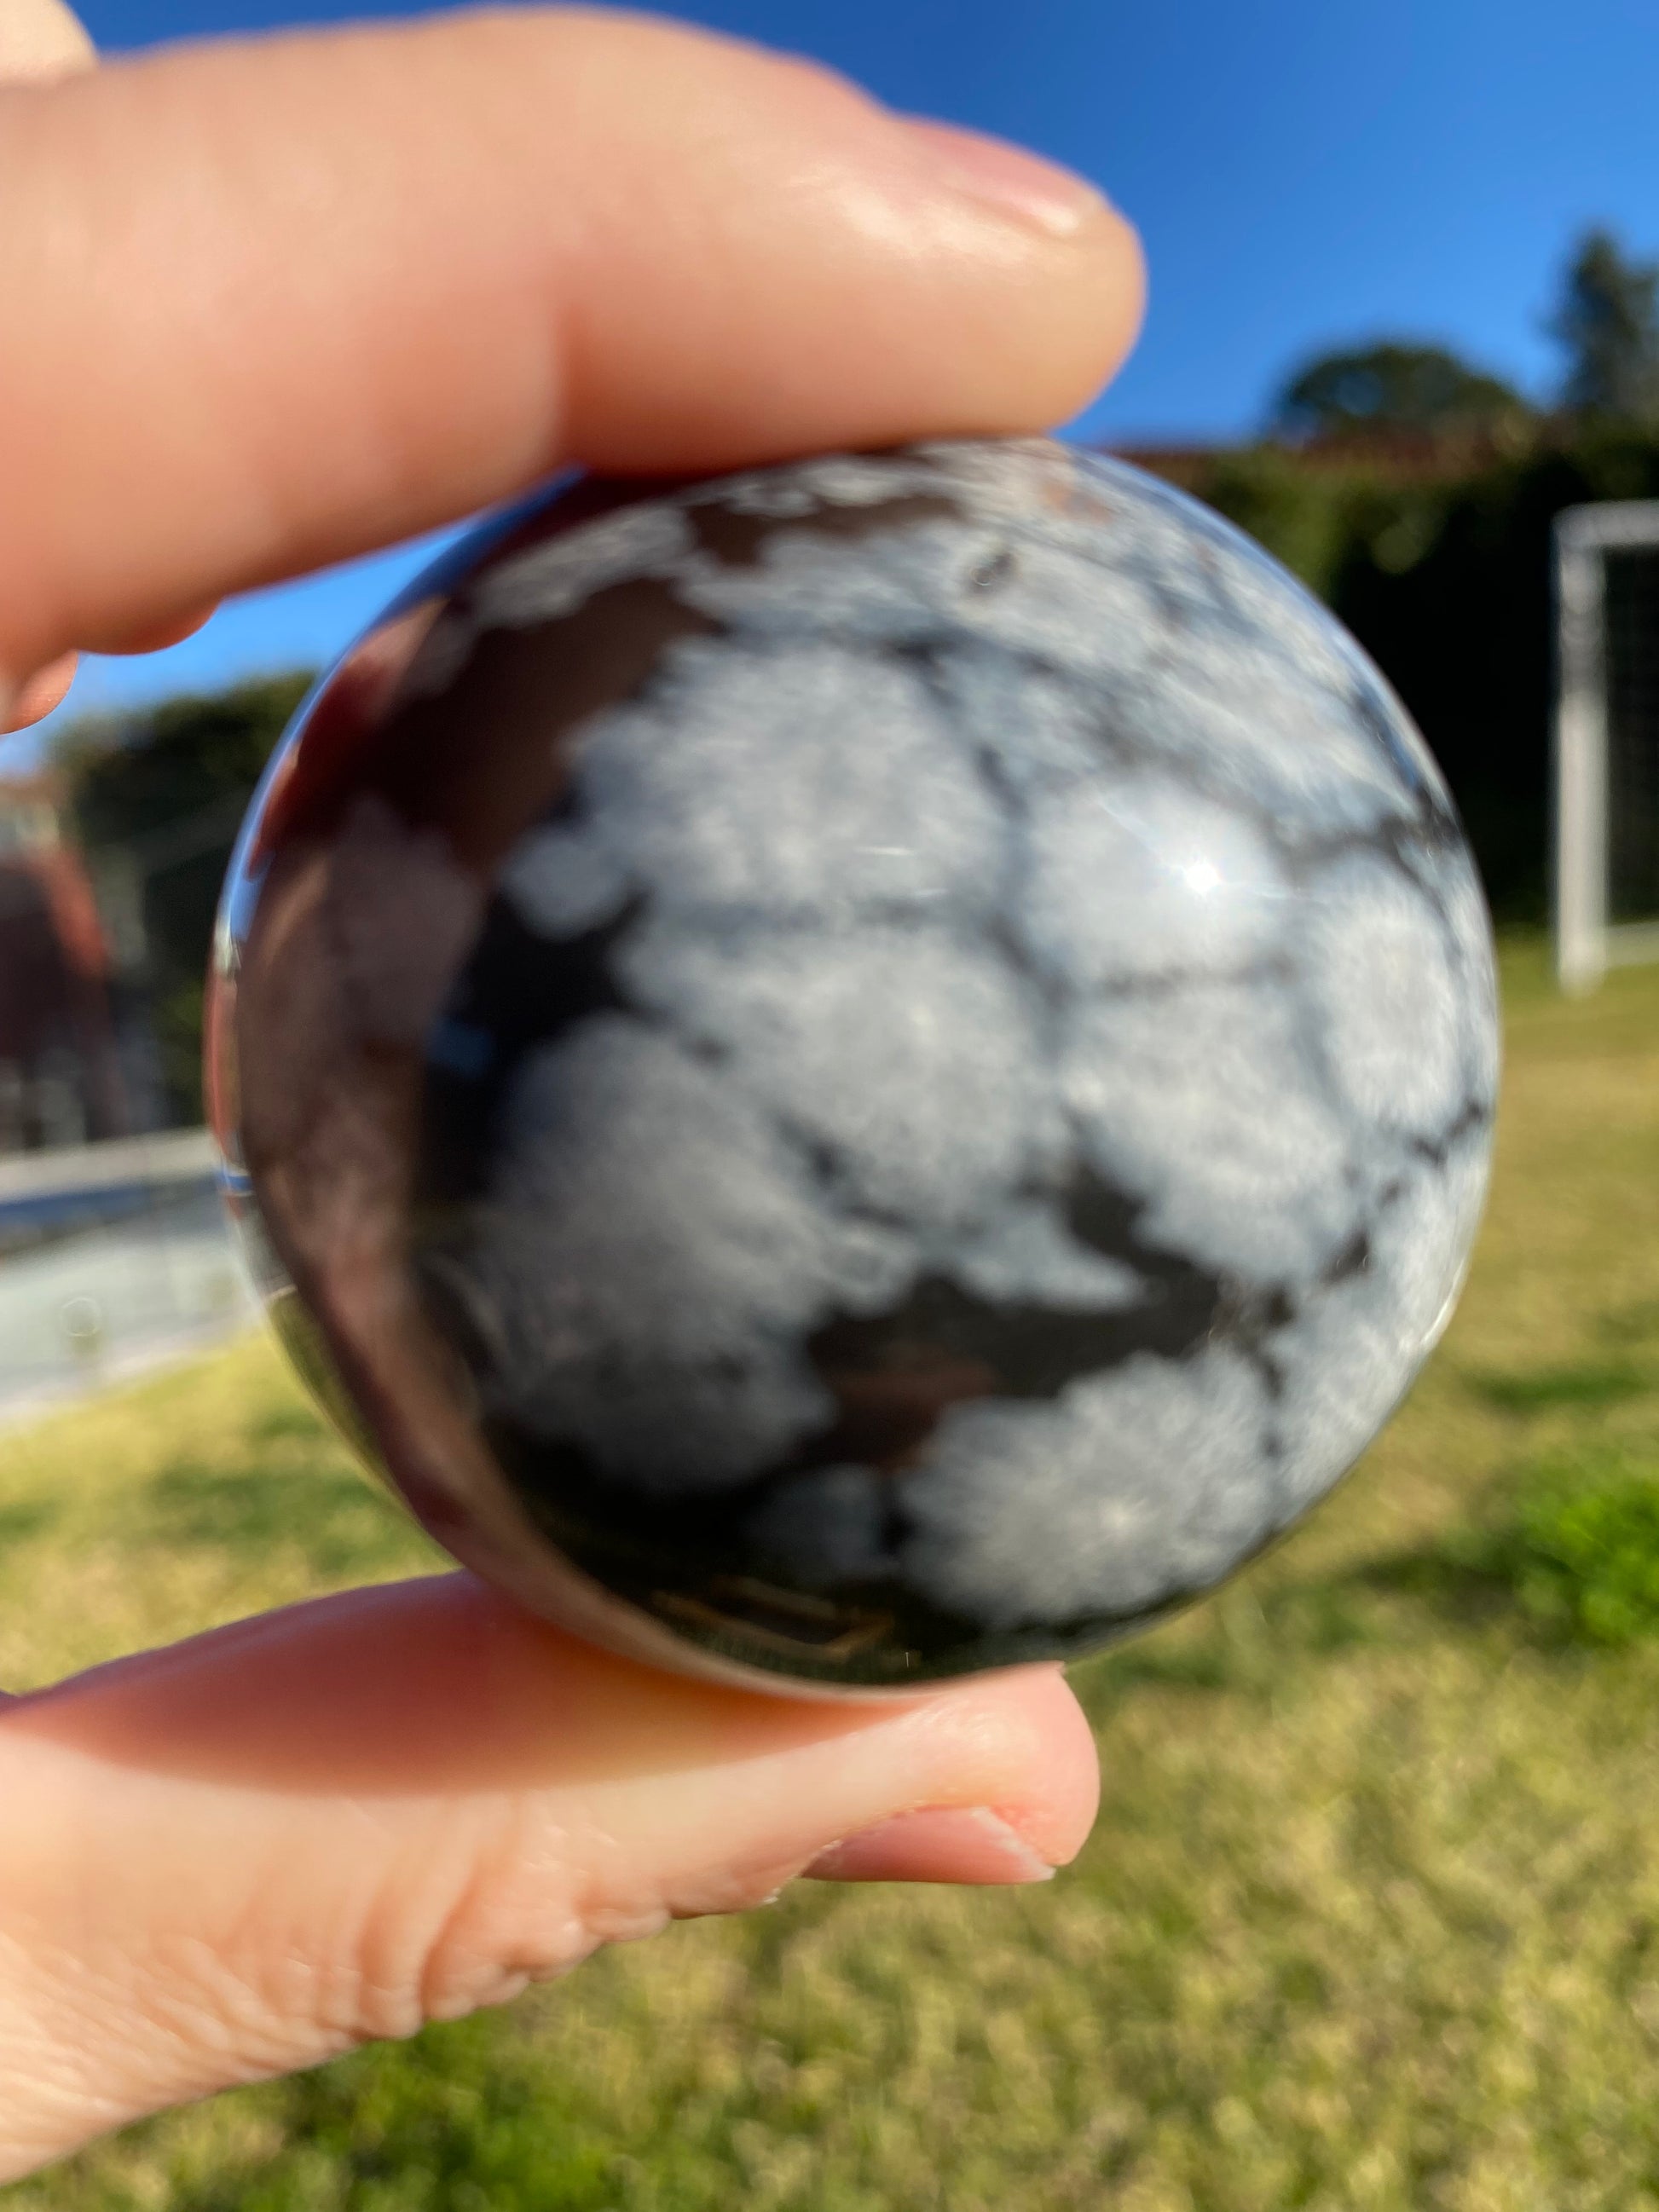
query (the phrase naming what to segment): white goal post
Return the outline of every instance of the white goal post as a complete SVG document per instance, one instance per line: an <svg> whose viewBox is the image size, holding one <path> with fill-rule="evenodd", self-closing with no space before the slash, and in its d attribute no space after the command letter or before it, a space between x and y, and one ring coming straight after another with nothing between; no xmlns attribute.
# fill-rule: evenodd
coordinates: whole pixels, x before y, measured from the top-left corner
<svg viewBox="0 0 1659 2212"><path fill-rule="evenodd" d="M1594 989L1610 966L1659 960L1659 501L1596 503L1565 510L1555 522L1558 693L1555 720L1553 913L1556 970L1560 987L1571 993Z"/></svg>

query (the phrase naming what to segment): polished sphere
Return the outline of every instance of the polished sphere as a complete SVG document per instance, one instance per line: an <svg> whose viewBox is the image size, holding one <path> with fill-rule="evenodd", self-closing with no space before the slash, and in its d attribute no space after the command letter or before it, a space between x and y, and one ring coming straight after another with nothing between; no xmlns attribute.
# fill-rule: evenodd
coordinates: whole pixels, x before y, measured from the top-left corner
<svg viewBox="0 0 1659 2212"><path fill-rule="evenodd" d="M1376 1434L1442 1328L1462 1274L1487 1173L1498 1054L1490 933L1468 850L1431 760L1383 681L1325 612L1257 549L1199 506L1120 464L1039 441L820 459L689 485L575 485L492 526L390 611L303 709L251 816L225 902L212 1012L210 1078L234 1204L276 1320L304 1370L425 1525L454 1553L553 1618L641 1656L795 1686L893 1686L1099 1644L1210 1589L1319 1499Z"/></svg>

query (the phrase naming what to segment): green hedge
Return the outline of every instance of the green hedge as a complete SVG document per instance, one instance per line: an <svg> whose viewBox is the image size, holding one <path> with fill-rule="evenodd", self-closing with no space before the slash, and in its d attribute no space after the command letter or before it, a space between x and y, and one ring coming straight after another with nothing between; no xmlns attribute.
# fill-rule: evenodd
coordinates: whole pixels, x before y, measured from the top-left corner
<svg viewBox="0 0 1659 2212"><path fill-rule="evenodd" d="M82 725L66 744L63 757L77 829L98 870L114 855L126 860L143 927L143 952L140 972L128 979L148 1002L171 1119L189 1123L201 1118L201 1045L205 976L218 898L241 815L270 751L308 684L305 674L254 679L215 696L177 698L120 720Z"/></svg>
<svg viewBox="0 0 1659 2212"><path fill-rule="evenodd" d="M1537 922L1546 913L1550 722L1553 696L1552 522L1563 508L1589 501L1659 497L1659 437L1605 432L1577 442L1492 462L1455 481L1409 481L1378 465L1316 469L1289 450L1267 447L1217 454L1194 486L1198 494L1261 541L1330 604L1370 651L1406 702L1442 763L1470 831L1496 915L1505 922Z"/></svg>

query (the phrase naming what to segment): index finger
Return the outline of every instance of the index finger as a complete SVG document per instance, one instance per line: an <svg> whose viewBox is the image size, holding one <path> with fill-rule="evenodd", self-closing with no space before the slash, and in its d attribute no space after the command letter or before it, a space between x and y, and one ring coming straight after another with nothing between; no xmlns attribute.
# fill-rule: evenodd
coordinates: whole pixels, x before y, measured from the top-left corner
<svg viewBox="0 0 1659 2212"><path fill-rule="evenodd" d="M0 8L0 83L46 81L94 64L96 54L82 24L61 0L11 0ZM0 690L0 737L45 717L66 696L76 670L76 656L70 653L33 675L9 703Z"/></svg>
<svg viewBox="0 0 1659 2212"><path fill-rule="evenodd" d="M0 354L0 675L16 679L70 647L133 636L216 596L356 554L493 502L568 458L621 471L708 468L824 446L1043 427L1081 405L1127 349L1139 309L1139 258L1127 225L1077 179L979 141L905 124L820 70L633 16L529 11L176 51L46 88L0 92L0 291L14 338Z"/></svg>

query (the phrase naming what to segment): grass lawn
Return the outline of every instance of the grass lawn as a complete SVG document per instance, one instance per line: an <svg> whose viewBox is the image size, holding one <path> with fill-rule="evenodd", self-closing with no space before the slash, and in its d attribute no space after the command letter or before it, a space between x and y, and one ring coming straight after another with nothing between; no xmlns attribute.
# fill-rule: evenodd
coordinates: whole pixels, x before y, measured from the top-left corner
<svg viewBox="0 0 1659 2212"><path fill-rule="evenodd" d="M1470 1290L1449 1338L1401 1417L1313 1522L1215 1602L1077 1678L1098 1726L1107 1787L1101 1825L1079 1866L1035 1895L809 1887L744 1923L699 1923L599 1960L514 2008L140 2128L0 2199L3 2212L103 2212L103 2208L599 2212L1563 2212L1659 2205L1659 971L1620 975L1588 1003L1556 1001L1535 948L1507 958L1509 1062L1498 1181ZM0 1680L14 1687L276 1601L429 1564L433 1555L354 1474L262 1345L0 1440Z"/></svg>

